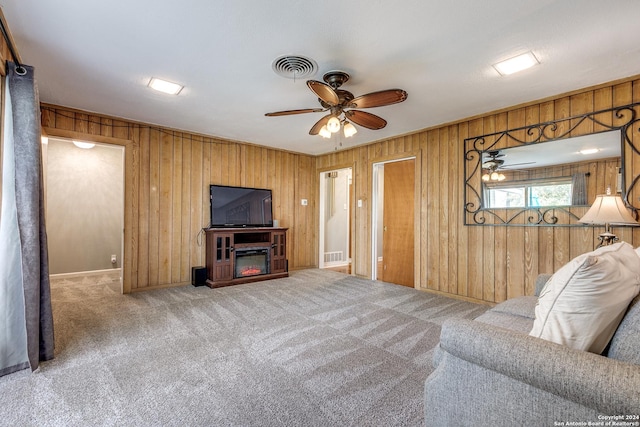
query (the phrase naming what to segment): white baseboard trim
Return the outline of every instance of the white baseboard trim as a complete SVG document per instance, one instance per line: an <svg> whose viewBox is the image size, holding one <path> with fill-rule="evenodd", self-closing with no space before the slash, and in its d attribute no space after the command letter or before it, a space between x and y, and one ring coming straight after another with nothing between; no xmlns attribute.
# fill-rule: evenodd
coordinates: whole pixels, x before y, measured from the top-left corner
<svg viewBox="0 0 640 427"><path fill-rule="evenodd" d="M75 272L54 274L50 274L50 278L69 278L87 276L91 276L102 275L111 273L116 274L120 277L121 272L121 268L115 268L111 269L97 270L89 271Z"/></svg>

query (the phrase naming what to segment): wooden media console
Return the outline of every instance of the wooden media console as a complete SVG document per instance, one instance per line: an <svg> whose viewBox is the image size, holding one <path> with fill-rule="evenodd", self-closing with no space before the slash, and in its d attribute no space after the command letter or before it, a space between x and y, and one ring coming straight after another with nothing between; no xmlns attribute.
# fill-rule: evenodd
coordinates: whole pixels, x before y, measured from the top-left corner
<svg viewBox="0 0 640 427"><path fill-rule="evenodd" d="M213 228L205 230L206 234L206 259L207 277L206 284L211 288L285 277L289 276L286 255L286 228L276 228Z"/></svg>

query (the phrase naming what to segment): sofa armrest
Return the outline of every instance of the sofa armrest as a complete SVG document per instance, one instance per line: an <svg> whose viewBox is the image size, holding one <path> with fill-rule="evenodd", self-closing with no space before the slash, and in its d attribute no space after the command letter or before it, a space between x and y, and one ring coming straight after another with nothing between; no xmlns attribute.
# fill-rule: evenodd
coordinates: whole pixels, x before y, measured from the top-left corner
<svg viewBox="0 0 640 427"><path fill-rule="evenodd" d="M453 319L443 323L440 346L443 350L457 357L587 407L593 408L602 414L637 414L640 407L640 366L611 359L591 353L576 350L527 335L475 321L463 319Z"/></svg>

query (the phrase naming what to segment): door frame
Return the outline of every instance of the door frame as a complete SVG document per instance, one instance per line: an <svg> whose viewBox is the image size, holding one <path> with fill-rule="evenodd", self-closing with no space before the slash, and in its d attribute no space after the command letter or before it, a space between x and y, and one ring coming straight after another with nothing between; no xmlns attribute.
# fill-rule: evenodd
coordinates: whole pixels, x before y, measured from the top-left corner
<svg viewBox="0 0 640 427"><path fill-rule="evenodd" d="M421 219L420 215L421 197L421 177L422 173L421 162L421 150L414 152L401 153L395 156L390 156L370 162L371 180L371 231L370 240L371 238L370 255L371 271L370 278L376 281L377 273L377 246L378 242L376 225L380 214L377 209L379 198L378 178L379 168L385 164L409 160L414 160L414 263L414 288L419 289L422 282L420 263L421 256L420 237L420 227Z"/></svg>
<svg viewBox="0 0 640 427"><path fill-rule="evenodd" d="M139 184L135 176L135 163L139 157L139 144L131 140L116 138L48 127L42 127L43 135L73 140L80 140L90 142L123 146L124 150L124 222L121 271L122 278L121 285L121 294L130 293L137 282L136 265L137 265L135 257L138 252L137 237L134 232L134 227L137 223L136 219L139 193Z"/></svg>
<svg viewBox="0 0 640 427"><path fill-rule="evenodd" d="M353 275L355 270L354 263L356 258L355 254L354 235L354 219L355 211L354 207L355 183L354 174L355 164L347 164L345 165L336 165L332 167L317 169L318 185L318 229L318 268L324 268L324 234L325 232L323 220L323 214L325 207L325 198L320 184L322 179L323 174L333 171L338 171L348 169L351 171L351 190L348 195L348 235L347 239L348 245L348 252L347 256L351 265L351 274Z"/></svg>

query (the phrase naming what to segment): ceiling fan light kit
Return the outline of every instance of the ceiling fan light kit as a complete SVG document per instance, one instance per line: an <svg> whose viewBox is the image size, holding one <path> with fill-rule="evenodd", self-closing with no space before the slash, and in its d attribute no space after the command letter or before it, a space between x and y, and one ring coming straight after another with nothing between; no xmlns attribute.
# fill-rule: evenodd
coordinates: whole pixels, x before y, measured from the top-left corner
<svg viewBox="0 0 640 427"><path fill-rule="evenodd" d="M491 181L502 181L506 179L505 175L501 173L495 171L490 173L484 173L486 174L482 175L482 180L486 182Z"/></svg>
<svg viewBox="0 0 640 427"><path fill-rule="evenodd" d="M347 138L352 136L356 134L357 133L357 129L350 122L346 121L345 122L343 128L344 134Z"/></svg>
<svg viewBox="0 0 640 427"><path fill-rule="evenodd" d="M490 150L486 152L486 158L484 154L483 156L482 169L488 171L483 174L481 178L483 182L494 181L502 181L506 179L505 175L499 171L504 170L516 170L511 168L515 166L529 165L536 162L531 162L513 163L505 166L505 162L502 158L506 156L499 151L501 150Z"/></svg>
<svg viewBox="0 0 640 427"><path fill-rule="evenodd" d="M337 133L342 126L345 138L351 137L357 133L357 129L354 124L373 130L383 129L387 123L384 119L376 115L358 110L362 108L370 108L384 106L402 102L407 99L407 92L401 89L391 89L369 93L355 98L351 92L338 88L350 79L350 75L343 71L329 71L322 76L325 83L309 79L306 83L309 88L317 97L323 109L313 108L279 111L264 114L268 117L299 114L314 112L330 112L316 122L309 131L309 135L319 135L325 138L330 138L332 133Z"/></svg>
<svg viewBox="0 0 640 427"><path fill-rule="evenodd" d="M327 122L326 127L329 132L334 133L338 132L340 129L340 120L336 117L335 116L330 118Z"/></svg>
<svg viewBox="0 0 640 427"><path fill-rule="evenodd" d="M332 134L327 128L326 124L324 127L323 125L318 134L324 138L331 138Z"/></svg>

